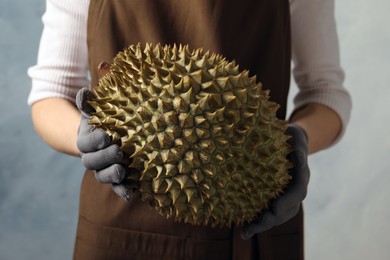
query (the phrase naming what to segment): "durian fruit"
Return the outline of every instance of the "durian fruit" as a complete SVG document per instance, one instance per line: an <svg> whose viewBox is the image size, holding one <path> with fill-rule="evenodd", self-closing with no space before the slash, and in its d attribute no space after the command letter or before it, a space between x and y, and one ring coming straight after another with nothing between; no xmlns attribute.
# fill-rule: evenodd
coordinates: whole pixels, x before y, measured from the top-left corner
<svg viewBox="0 0 390 260"><path fill-rule="evenodd" d="M130 174L127 179L139 190L143 200L148 202L164 216L173 217L177 220L198 225L229 226L233 223L238 225L252 220L263 210L267 208L269 201L280 195L290 179L288 170L291 166L286 158L289 148L285 134L286 122L276 118L277 104L269 100L269 91L262 91L262 85L256 82L256 77L249 77L249 71L240 71L234 61L230 62L221 56L198 49L191 51L188 46L141 45L131 45L116 56L110 66L103 66L105 72L94 89L95 98L89 102L97 111L90 117L90 124L102 129L108 133L130 159L129 167L136 169L139 174Z"/></svg>

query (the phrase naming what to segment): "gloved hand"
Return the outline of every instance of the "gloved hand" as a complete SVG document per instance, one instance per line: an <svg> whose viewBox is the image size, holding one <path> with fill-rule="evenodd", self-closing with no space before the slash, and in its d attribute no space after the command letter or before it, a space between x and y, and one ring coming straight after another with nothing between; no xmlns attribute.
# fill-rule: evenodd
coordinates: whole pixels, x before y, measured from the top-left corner
<svg viewBox="0 0 390 260"><path fill-rule="evenodd" d="M84 165L87 169L94 171L96 179L101 182L111 184L114 192L125 200L129 200L131 196L131 190L124 181L127 171L125 167L119 163L123 160L123 154L120 150L118 145L114 144L111 144L111 138L102 130L88 124L90 113L95 110L86 102L95 95L87 88L83 88L77 93L76 100L76 104L81 113L81 117L77 141L77 146L81 154L81 158Z"/></svg>
<svg viewBox="0 0 390 260"><path fill-rule="evenodd" d="M310 174L310 171L307 163L308 151L308 139L305 131L299 126L295 124L289 124L285 134L292 136L288 141L292 147L293 151L288 155L288 159L292 162L294 166L290 171L292 178L285 191L280 197L271 202L269 209L258 216L256 220L244 226L241 235L243 239L250 239L254 234L262 232L287 221L293 217L298 213L301 203L304 199L306 197Z"/></svg>

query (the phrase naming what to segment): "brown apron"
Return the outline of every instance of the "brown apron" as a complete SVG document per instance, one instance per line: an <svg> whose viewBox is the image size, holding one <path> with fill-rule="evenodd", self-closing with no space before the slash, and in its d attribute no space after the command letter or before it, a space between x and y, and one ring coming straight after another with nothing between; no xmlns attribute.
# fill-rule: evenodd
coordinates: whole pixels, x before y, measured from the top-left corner
<svg viewBox="0 0 390 260"><path fill-rule="evenodd" d="M110 62L117 52L129 45L138 43L189 44L190 48L201 48L222 54L230 60L235 59L242 69L248 69L266 88L271 90L271 99L281 105L278 114L279 118L284 118L290 77L290 39L289 0L243 0L239 1L209 0L90 0L88 27L89 62L93 87L97 82L97 66L102 61ZM298 215L286 223L244 241L239 236L240 228L214 228L178 223L161 216L136 196L127 203L113 193L110 185L98 183L91 172L86 172L82 183L78 226L74 258L83 260L116 259L240 259L287 260L303 259L303 215L301 210Z"/></svg>

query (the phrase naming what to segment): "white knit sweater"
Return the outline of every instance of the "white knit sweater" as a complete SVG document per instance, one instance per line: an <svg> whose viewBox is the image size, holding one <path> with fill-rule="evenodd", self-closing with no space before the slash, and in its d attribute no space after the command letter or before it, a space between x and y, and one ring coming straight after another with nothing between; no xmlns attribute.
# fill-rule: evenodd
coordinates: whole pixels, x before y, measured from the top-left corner
<svg viewBox="0 0 390 260"><path fill-rule="evenodd" d="M338 113L343 123L343 133L349 120L351 107L351 99L349 94L343 86L344 72L340 66L339 55L338 39L334 14L334 0L290 0L292 43L293 75L299 89L298 95L294 98L295 110L308 103L318 103L328 106ZM89 0L47 0L46 11L42 18L44 26L40 44L37 64L29 69L28 73L32 80L32 88L28 100L30 105L39 100L52 97L61 97L74 102L77 91L82 87L89 86L88 73L88 52L86 43Z"/></svg>

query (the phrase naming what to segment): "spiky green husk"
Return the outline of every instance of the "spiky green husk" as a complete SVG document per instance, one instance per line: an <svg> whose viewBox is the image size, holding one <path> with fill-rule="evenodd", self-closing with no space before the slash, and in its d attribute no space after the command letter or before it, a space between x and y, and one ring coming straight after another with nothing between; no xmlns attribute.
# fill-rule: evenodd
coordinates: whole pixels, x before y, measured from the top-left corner
<svg viewBox="0 0 390 260"><path fill-rule="evenodd" d="M222 56L205 52L201 49L190 51L188 46L145 46L137 45L129 47L115 57L108 73L101 77L94 91L96 98L89 103L97 110L90 119L90 123L107 132L131 160L129 167L137 169L139 174L132 174L127 178L140 190L143 200L147 201L163 215L168 217L174 216L176 220L194 224L229 226L233 223L240 224L254 219L257 214L267 207L270 200L276 198L283 190L289 181L288 169L290 165L286 158L289 148L286 142L288 138L285 134L286 122L276 118L277 104L269 101L269 92L262 90L262 85L246 71L240 72L234 61L226 61Z"/></svg>

